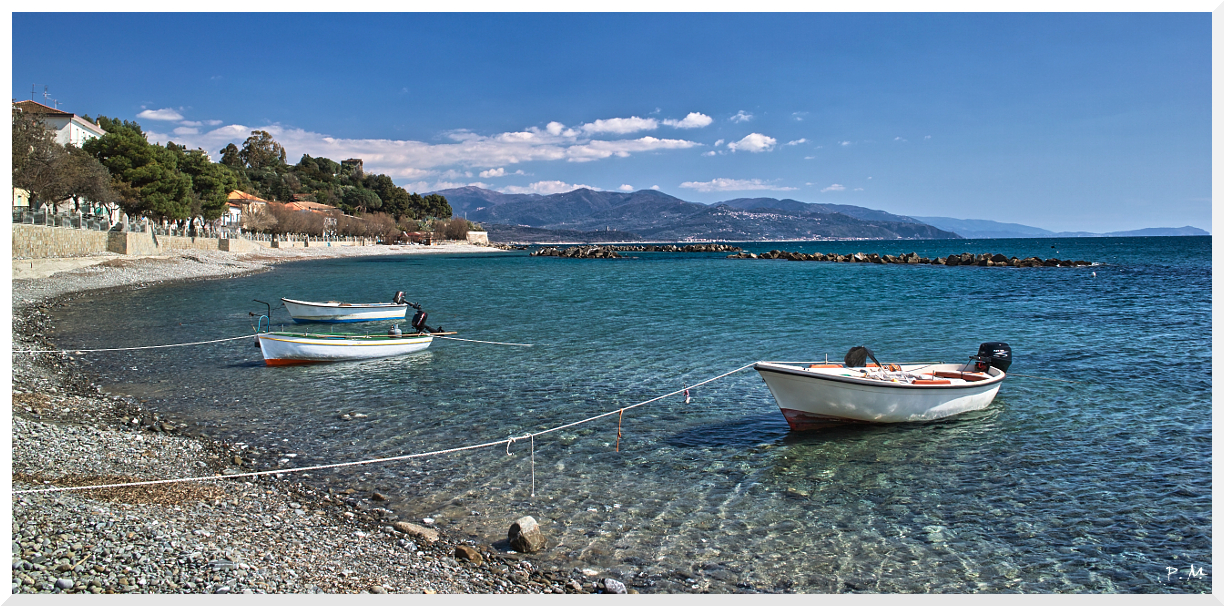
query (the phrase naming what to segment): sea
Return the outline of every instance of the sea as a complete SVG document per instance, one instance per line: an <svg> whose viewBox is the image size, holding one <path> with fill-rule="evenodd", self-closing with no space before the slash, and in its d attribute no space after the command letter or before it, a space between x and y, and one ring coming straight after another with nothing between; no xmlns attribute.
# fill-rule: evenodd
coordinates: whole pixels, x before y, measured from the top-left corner
<svg viewBox="0 0 1224 606"><path fill-rule="evenodd" d="M1110 238L735 243L746 250L938 255L967 252L1091 261L1082 268L1034 268L877 264L728 259L726 253L625 253L622 259L531 258L526 251L361 257L293 262L250 276L160 285L75 299L55 312L53 342L68 349L115 348L204 341L251 334L258 315L270 312L273 328L293 327L278 299L388 301L400 290L429 313L427 324L471 341L437 340L424 352L386 360L267 368L252 338L186 347L81 354L75 362L114 392L129 394L196 434L269 451L257 464L288 468L449 451L424 457L285 474L322 490L378 492L398 519L430 524L459 539L506 549L507 528L520 516L534 516L550 543L529 559L543 566L617 578L640 592L752 593L1187 593L1210 592L1213 575L1211 521L1211 241L1209 237ZM1011 371L990 407L941 421L790 431L753 361L840 361L852 346L867 345L881 362L967 362L981 343L1000 341L1013 350ZM390 323L309 327L312 331L386 332Z"/></svg>

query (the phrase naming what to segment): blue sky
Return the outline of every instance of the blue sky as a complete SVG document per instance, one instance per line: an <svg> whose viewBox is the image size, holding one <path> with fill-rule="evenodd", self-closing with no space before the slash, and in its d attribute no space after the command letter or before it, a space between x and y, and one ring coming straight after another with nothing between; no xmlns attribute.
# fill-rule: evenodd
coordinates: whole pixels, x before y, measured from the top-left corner
<svg viewBox="0 0 1224 606"><path fill-rule="evenodd" d="M582 186L608 190L657 189L686 200L708 203L740 197L770 197L858 205L900 214L1014 222L1055 230L1107 231L1185 225L1211 230L1211 17L1209 13L1080 14L830 13L802 14L248 14L13 14L12 99L43 99L43 85L65 111L139 121L152 140L217 151L259 129L271 131L295 163L303 153L335 159L363 157L367 171L389 173L399 185L420 192L472 184L509 193L552 193ZM77 32L48 42L51 31Z"/></svg>

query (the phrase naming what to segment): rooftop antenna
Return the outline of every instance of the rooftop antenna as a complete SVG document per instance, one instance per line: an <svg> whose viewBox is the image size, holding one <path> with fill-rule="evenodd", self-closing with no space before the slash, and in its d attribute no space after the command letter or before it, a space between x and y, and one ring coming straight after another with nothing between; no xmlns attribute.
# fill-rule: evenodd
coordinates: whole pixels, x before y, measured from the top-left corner
<svg viewBox="0 0 1224 606"><path fill-rule="evenodd" d="M43 94L45 103L44 104L44 105L48 104L46 102L50 100L48 86L44 84L44 92Z"/></svg>

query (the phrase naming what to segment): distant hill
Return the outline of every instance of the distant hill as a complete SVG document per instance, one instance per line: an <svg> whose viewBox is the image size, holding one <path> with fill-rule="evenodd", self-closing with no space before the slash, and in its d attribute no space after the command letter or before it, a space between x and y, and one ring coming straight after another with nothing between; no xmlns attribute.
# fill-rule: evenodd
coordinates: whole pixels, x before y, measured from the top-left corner
<svg viewBox="0 0 1224 606"><path fill-rule="evenodd" d="M436 192L445 196L455 216L463 216L465 212L470 216L473 212L483 208L526 199L540 198L544 196L537 194L505 194L476 187L469 186L460 188L449 189Z"/></svg>
<svg viewBox="0 0 1224 606"><path fill-rule="evenodd" d="M770 198L753 198L749 199L741 198L720 203L733 207L746 209L769 208L819 214L839 213L865 221L878 221L920 223L924 222L911 217L891 214L883 211L850 205L834 204L806 203L790 199L778 200Z"/></svg>
<svg viewBox="0 0 1224 606"><path fill-rule="evenodd" d="M495 224L484 224L490 241L496 242L535 243L576 243L599 242L635 242L644 240L640 235L632 233L616 231L597 231L553 230L513 225Z"/></svg>
<svg viewBox="0 0 1224 606"><path fill-rule="evenodd" d="M952 231L966 238L977 239L1015 238L1080 237L1125 237L1148 236L1199 236L1210 235L1209 232L1189 226L1178 228L1150 228L1137 230L1101 233L1085 232L1056 232L1015 223L1005 223L986 220L971 220L942 217L913 217L918 220L941 229Z"/></svg>
<svg viewBox="0 0 1224 606"><path fill-rule="evenodd" d="M739 199L713 205L688 202L659 191L615 192L580 189L552 195L524 194L503 194L474 187L466 187L434 192L445 196L456 214L488 225L515 226L567 232L590 232L597 241L614 241L600 236L610 233L635 234L648 241L721 240L726 241L853 239L943 239L960 237L955 233L940 229L911 218L856 206L817 204L767 198ZM567 233L561 241L574 241L576 233ZM497 231L489 236L498 241Z"/></svg>

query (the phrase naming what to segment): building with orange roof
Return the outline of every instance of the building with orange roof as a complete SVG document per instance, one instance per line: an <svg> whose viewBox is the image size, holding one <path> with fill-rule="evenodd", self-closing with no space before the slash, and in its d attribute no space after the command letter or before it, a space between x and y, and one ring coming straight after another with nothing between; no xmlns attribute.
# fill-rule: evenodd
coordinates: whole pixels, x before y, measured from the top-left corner
<svg viewBox="0 0 1224 606"><path fill-rule="evenodd" d="M227 196L227 205L226 212L221 218L222 225L240 225L243 213L252 214L261 212L268 206L268 201L243 191L233 190Z"/></svg>

